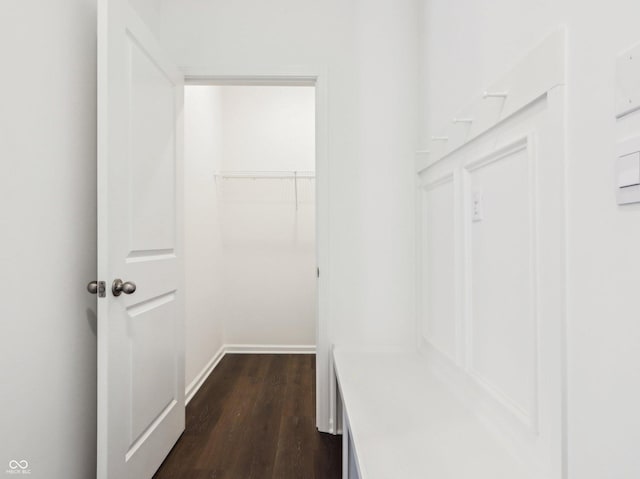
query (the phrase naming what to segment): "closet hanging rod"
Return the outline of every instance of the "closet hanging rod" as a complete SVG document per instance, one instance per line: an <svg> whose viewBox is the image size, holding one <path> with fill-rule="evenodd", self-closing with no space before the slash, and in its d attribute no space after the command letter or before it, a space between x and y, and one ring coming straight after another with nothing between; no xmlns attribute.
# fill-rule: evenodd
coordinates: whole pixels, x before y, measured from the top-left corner
<svg viewBox="0 0 640 479"><path fill-rule="evenodd" d="M230 179L315 179L315 172L311 171L220 171L215 173L215 178Z"/></svg>

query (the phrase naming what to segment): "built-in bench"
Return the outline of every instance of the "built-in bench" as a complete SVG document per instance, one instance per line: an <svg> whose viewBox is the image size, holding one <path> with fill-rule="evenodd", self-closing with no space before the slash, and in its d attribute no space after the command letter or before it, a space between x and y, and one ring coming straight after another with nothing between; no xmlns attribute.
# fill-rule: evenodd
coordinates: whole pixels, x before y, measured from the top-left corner
<svg viewBox="0 0 640 479"><path fill-rule="evenodd" d="M353 352L336 349L333 354L343 413L343 479L526 479L534 477L509 451L508 444L503 444L496 434L464 405L447 386L425 363L426 359L418 353L395 353Z"/></svg>

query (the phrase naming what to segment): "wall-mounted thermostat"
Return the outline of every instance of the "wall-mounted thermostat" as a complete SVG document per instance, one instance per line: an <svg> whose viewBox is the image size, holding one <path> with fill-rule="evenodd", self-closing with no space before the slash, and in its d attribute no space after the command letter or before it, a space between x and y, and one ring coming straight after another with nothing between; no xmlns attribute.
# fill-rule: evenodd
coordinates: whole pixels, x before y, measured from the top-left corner
<svg viewBox="0 0 640 479"><path fill-rule="evenodd" d="M616 182L617 200L618 204L627 204L640 202L640 137L621 142L618 146L616 166Z"/></svg>

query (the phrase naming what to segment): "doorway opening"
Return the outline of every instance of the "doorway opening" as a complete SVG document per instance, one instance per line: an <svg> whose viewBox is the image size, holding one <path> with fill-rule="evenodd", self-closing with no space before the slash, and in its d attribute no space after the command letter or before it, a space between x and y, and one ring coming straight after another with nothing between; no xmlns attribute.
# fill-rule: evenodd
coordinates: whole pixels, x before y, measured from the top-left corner
<svg viewBox="0 0 640 479"><path fill-rule="evenodd" d="M322 180L325 146L318 143L323 128L319 122L317 77L207 79L189 78L185 86L185 242L186 266L186 383L199 382L194 389L187 386L187 399L191 398L205 378L202 368L212 370L212 354L227 353L315 353L317 358L316 420L319 430L334 432L328 422L328 351L321 316L325 311L320 276L326 256L325 193L319 191L318 175Z"/></svg>

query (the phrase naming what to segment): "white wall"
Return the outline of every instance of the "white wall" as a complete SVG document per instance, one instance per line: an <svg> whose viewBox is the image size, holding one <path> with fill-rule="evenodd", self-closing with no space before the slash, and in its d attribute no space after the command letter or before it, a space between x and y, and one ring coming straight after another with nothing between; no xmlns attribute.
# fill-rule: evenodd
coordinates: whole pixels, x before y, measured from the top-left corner
<svg viewBox="0 0 640 479"><path fill-rule="evenodd" d="M216 89L200 86L188 86L185 90L185 210L186 324L186 370L185 381L188 386L195 380L224 343L223 291L222 272L224 266L217 189L214 174L220 167L222 144L222 123L220 107L220 92Z"/></svg>
<svg viewBox="0 0 640 479"><path fill-rule="evenodd" d="M310 180L299 180L299 209L295 209L294 183L290 180L214 179L214 174L223 171L313 171L315 166L314 143L315 91L309 87L187 86L185 96L185 143L187 275L187 309L186 384L191 384L206 367L223 344L264 345L315 345L315 312L316 304L314 187Z"/></svg>
<svg viewBox="0 0 640 479"><path fill-rule="evenodd" d="M32 478L54 479L63 478L84 479L94 477L96 460L96 336L95 297L86 292L86 284L96 276L96 6L94 0L69 0L62 2L4 2L0 19L0 54L3 59L3 98L0 113L0 154L3 170L0 176L0 261L1 269L0 336L3 340L0 352L0 473L4 474L10 460L28 460Z"/></svg>
<svg viewBox="0 0 640 479"><path fill-rule="evenodd" d="M225 323L225 341L229 344L262 345L296 345L315 346L316 316L315 191L312 180L298 180L298 207L296 211L295 186L293 180L270 179L266 180L220 179L218 183L220 207L220 228L224 250L223 291L224 302L222 312ZM222 170L234 172L249 171L315 171L315 89L311 87L288 87L226 86L211 88L220 90L222 127Z"/></svg>
<svg viewBox="0 0 640 479"><path fill-rule="evenodd" d="M63 2L14 2L4 7L0 22L0 49L6 70L2 81L6 94L0 113L0 150L7 169L0 179L2 202L2 266L4 271L0 312L1 335L6 341L0 353L2 429L0 440L0 464L6 464L14 455L31 461L32 477L87 479L95 474L95 409L96 399L95 298L85 293L86 282L95 279L95 64L96 0L67 0ZM161 13L158 0L139 0L132 2L155 31L163 23L164 36L181 65L226 70L276 69L312 64L326 67L330 77L331 237L331 314L334 339L343 342L409 344L412 329L413 299L413 176L411 162L415 133L414 116L416 14L413 1L312 1L238 2L166 0Z"/></svg>
<svg viewBox="0 0 640 479"><path fill-rule="evenodd" d="M221 224L225 263L223 282L225 334L225 341L229 344L262 345L315 346L316 318L315 205L313 183L309 180L298 180L298 210L295 205L293 180L262 180L230 179L220 181Z"/></svg>
<svg viewBox="0 0 640 479"><path fill-rule="evenodd" d="M289 71L308 66L327 73L327 88L329 179L329 271L324 271L329 281L329 333L331 342L405 347L413 344L414 320L414 190L413 153L416 144L418 16L416 0L363 0L341 1L286 0L238 2L225 2L218 0L167 0L162 4L161 20L164 42L172 51L179 65L191 72L200 67L210 73L235 75ZM328 387L328 353L320 350L322 387ZM327 418L327 404L321 403L321 417Z"/></svg>
<svg viewBox="0 0 640 479"><path fill-rule="evenodd" d="M259 1L238 3L217 1L167 0L162 7L163 41L172 51L179 64L189 71L200 67L219 74L276 71L304 66L326 68L329 77L330 219L331 325L334 341L400 345L409 344L413 325L413 183L412 160L415 141L415 93L417 89L417 18L415 1L332 1L325 2L281 0L267 3Z"/></svg>
<svg viewBox="0 0 640 479"><path fill-rule="evenodd" d="M622 137L640 133L640 119L631 117L616 126L614 111L616 54L640 40L634 21L640 13L640 5L633 1L582 2L575 0L463 1L430 0L423 2L423 73L426 77L422 109L425 122L421 130L423 147L456 112L510 67L549 32L564 23L568 30L568 136L567 140L568 236L568 332L568 477L577 479L637 477L640 473L640 460L635 447L640 441L640 415L636 412L640 399L640 350L637 346L640 335L640 324L637 320L637 267L640 263L640 210L638 206L618 207L615 202L613 183L613 163L616 141Z"/></svg>
<svg viewBox="0 0 640 479"><path fill-rule="evenodd" d="M315 91L314 87L296 86L221 86L216 88L220 90L224 140L222 144L222 169L236 171L313 171L315 167Z"/></svg>

